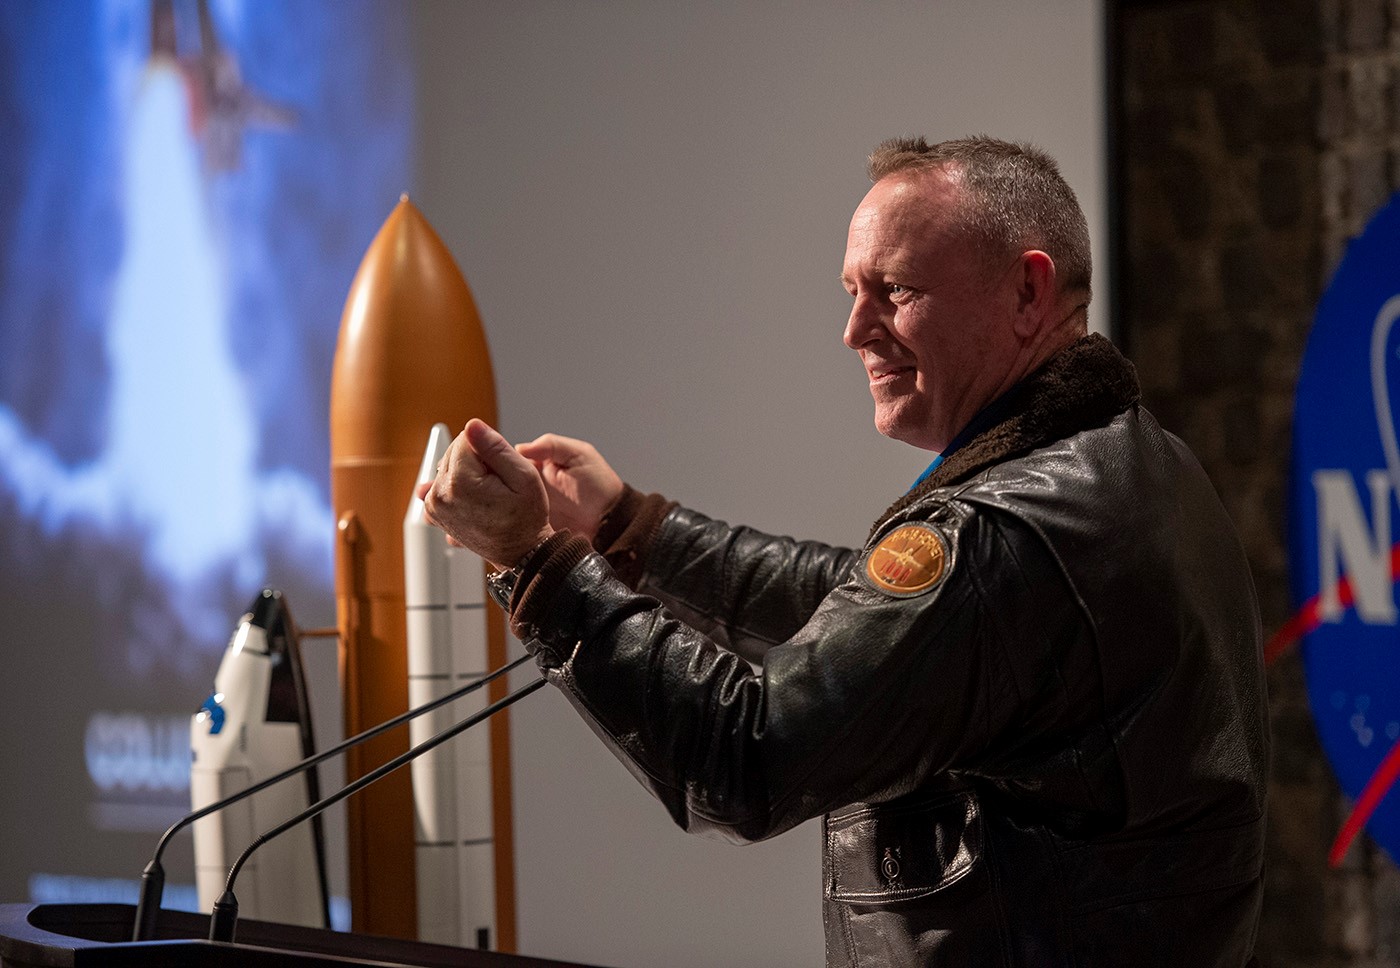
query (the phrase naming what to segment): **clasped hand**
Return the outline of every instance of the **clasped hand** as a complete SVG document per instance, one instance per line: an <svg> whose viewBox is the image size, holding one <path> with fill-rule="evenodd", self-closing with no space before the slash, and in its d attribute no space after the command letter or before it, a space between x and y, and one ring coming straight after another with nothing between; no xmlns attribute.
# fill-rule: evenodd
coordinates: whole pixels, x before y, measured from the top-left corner
<svg viewBox="0 0 1400 968"><path fill-rule="evenodd" d="M597 451L586 442L549 433L516 448L482 420L472 419L448 448L434 480L419 486L417 493L424 501L426 520L445 531L450 541L471 550L498 567L512 567L556 530L568 528L591 540L596 535L602 518L623 493L623 483Z"/></svg>

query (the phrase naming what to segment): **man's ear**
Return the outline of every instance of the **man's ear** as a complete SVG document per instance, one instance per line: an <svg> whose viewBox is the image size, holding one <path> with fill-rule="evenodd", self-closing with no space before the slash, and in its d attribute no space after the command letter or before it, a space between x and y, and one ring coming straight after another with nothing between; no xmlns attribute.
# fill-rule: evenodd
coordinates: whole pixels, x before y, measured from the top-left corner
<svg viewBox="0 0 1400 968"><path fill-rule="evenodd" d="M1022 254L1014 271L1014 283L1016 287L1016 314L1013 329L1017 336L1027 340L1034 336L1051 313L1055 303L1056 283L1056 268L1052 258L1045 251L1029 250Z"/></svg>

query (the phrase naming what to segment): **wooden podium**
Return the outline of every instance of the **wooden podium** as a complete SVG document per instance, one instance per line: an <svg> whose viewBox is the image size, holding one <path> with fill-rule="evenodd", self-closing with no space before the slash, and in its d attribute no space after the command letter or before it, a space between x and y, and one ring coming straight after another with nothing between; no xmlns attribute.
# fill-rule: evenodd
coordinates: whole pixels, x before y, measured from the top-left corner
<svg viewBox="0 0 1400 968"><path fill-rule="evenodd" d="M450 966L457 968L585 968L571 963L375 936L343 933L256 921L239 921L235 944L207 941L208 915L161 910L154 941L130 942L135 911L133 905L107 904L0 904L0 968L86 968L90 966L177 968L290 966L294 968L315 968L352 965L391 968Z"/></svg>

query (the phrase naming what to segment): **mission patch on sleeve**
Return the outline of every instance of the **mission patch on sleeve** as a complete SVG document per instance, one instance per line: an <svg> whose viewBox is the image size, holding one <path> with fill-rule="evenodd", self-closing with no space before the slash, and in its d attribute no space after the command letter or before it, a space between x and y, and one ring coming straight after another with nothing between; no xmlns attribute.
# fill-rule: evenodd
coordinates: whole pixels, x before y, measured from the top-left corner
<svg viewBox="0 0 1400 968"><path fill-rule="evenodd" d="M947 555L944 539L934 527L922 523L910 523L897 528L879 541L866 558L861 574L877 590L898 597L909 597L920 594L934 587L943 576Z"/></svg>

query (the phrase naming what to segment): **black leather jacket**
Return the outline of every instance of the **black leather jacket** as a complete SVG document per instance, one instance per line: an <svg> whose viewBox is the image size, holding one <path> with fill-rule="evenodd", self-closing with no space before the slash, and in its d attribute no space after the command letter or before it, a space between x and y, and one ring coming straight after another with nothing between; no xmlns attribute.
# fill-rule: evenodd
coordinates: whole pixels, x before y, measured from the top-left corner
<svg viewBox="0 0 1400 968"><path fill-rule="evenodd" d="M1261 896L1267 740L1259 627L1251 578L1232 526L1195 458L1138 406L1132 368L1102 339L1088 336L1019 386L1004 419L959 451L881 519L861 552L772 537L675 507L643 545L635 590L617 579L607 561L574 538L559 536L530 558L512 619L541 666L625 764L684 828L744 842L769 837L812 817L824 816L824 914L828 966L1241 966L1252 952ZM923 590L896 569L892 591L870 576L882 541L913 522L936 544L937 578ZM736 652L762 663L757 673Z"/></svg>

